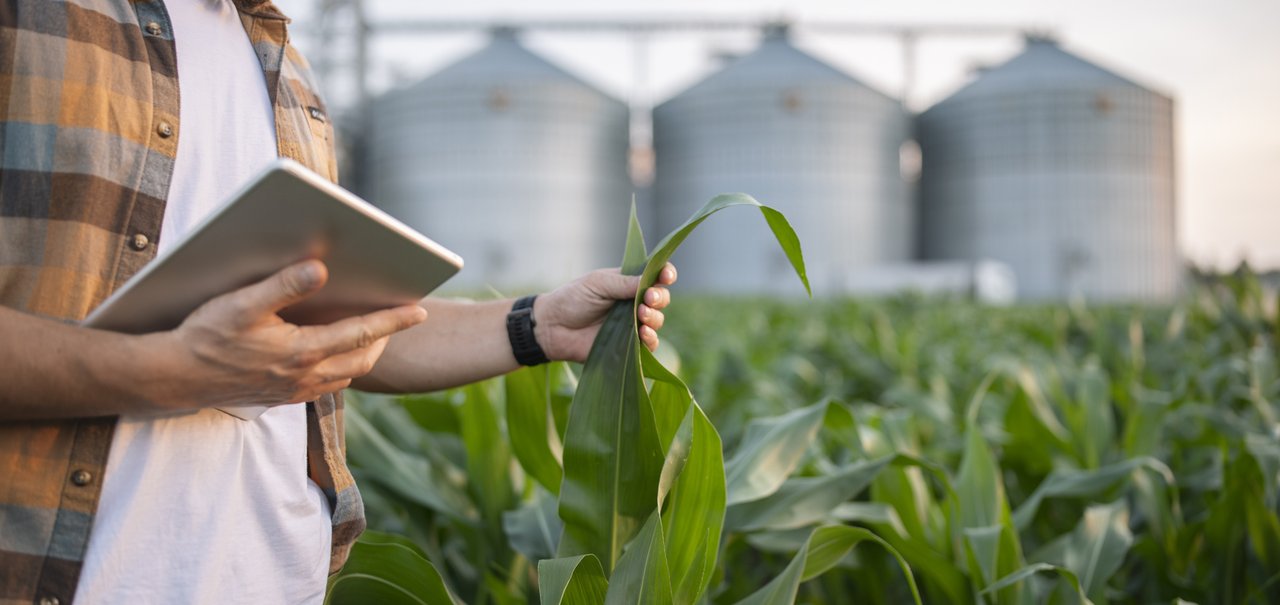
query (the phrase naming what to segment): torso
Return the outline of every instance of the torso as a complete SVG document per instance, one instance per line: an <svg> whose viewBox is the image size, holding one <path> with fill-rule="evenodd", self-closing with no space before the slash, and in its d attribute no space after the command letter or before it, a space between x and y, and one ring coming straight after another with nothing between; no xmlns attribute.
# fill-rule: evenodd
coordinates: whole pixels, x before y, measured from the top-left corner
<svg viewBox="0 0 1280 605"><path fill-rule="evenodd" d="M276 603L321 603L329 564L330 521L325 497L307 475L307 416L302 404L276 406L255 420L243 421L213 409L162 418L121 417L108 459L103 490L77 592L77 602ZM181 238L277 155L273 112L259 63L230 0L170 0L167 4L177 46L180 104L178 147L160 238L161 251Z"/></svg>

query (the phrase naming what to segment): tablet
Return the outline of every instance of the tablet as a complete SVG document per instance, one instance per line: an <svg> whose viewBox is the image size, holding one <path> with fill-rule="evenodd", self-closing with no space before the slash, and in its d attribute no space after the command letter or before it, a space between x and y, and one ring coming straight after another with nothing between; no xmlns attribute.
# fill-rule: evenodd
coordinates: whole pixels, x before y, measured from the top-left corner
<svg viewBox="0 0 1280 605"><path fill-rule="evenodd" d="M315 258L327 264L329 278L324 288L307 299L280 312L283 320L302 325L325 324L356 315L416 302L461 270L464 261L459 256L292 160L279 159L191 232L184 240L170 247L114 293L82 323L88 327L135 334L175 329L191 312L210 299L261 280L298 261Z"/></svg>

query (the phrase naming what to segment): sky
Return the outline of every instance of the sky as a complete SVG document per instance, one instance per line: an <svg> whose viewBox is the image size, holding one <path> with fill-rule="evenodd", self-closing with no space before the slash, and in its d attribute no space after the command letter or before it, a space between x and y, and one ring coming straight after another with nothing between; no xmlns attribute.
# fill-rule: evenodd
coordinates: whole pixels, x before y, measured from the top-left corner
<svg viewBox="0 0 1280 605"><path fill-rule="evenodd" d="M542 0L536 3L490 0L447 3L433 0L366 0L366 10L372 23L426 19L504 20L539 19L787 19L797 24L793 38L800 47L892 95L903 90L902 48L891 37L855 37L806 31L805 25L838 22L893 24L983 24L1053 31L1066 49L1174 98L1178 167L1178 239L1181 252L1197 265L1231 268L1244 259L1259 268L1280 268L1280 34L1280 0L1021 0L899 0L894 2L739 0ZM750 51L756 35L721 31L652 35L641 54L635 41L616 33L530 33L523 38L529 47L607 92L644 107L670 97L718 68L720 55ZM908 104L914 109L924 109L967 83L974 67L998 64L1020 51L1020 37L1014 33L976 38L924 38L918 46L915 83ZM368 79L374 92L410 83L484 45L483 34L375 34ZM305 54L315 54L318 43L312 34L318 0L275 0L294 20L295 42ZM343 82L333 77L334 96L340 96ZM328 42L342 56L340 42Z"/></svg>

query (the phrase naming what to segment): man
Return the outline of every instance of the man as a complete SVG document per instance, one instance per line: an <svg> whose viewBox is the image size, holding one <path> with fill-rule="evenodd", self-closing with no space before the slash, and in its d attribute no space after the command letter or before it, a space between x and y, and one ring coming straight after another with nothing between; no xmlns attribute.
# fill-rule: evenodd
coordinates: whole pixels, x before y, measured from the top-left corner
<svg viewBox="0 0 1280 605"><path fill-rule="evenodd" d="M311 328L286 324L275 312L316 292L327 279L322 262L302 262L254 285L207 302L174 331L130 337L74 327L87 313L276 155L290 157L334 179L332 130L303 61L287 43L287 20L266 0L8 0L0 5L0 369L0 603L319 603L327 574L339 568L364 524L362 506L343 458L340 390L346 386L404 392L439 389L500 374L542 358L583 360L609 306L636 293L637 279L601 270L542 296L507 327L512 301L469 303L433 300ZM639 310L641 338L655 348L675 269L668 267ZM274 406L255 421L243 421L211 408L265 404Z"/></svg>

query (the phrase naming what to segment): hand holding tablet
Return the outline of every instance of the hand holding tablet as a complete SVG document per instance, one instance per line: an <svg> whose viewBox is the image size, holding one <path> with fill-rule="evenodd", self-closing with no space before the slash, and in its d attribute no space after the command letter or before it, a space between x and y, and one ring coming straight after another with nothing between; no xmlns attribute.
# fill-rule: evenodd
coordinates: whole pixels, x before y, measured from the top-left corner
<svg viewBox="0 0 1280 605"><path fill-rule="evenodd" d="M326 263L329 279L319 291L277 312L283 320L300 325L328 324L350 317L417 302L463 267L460 257L291 160L279 160L191 233L185 240L171 247L116 292L84 321L85 326L134 334L171 330L181 324L193 311L209 300L259 281L299 261L314 258ZM222 410L240 417L255 417L267 408L239 408Z"/></svg>

